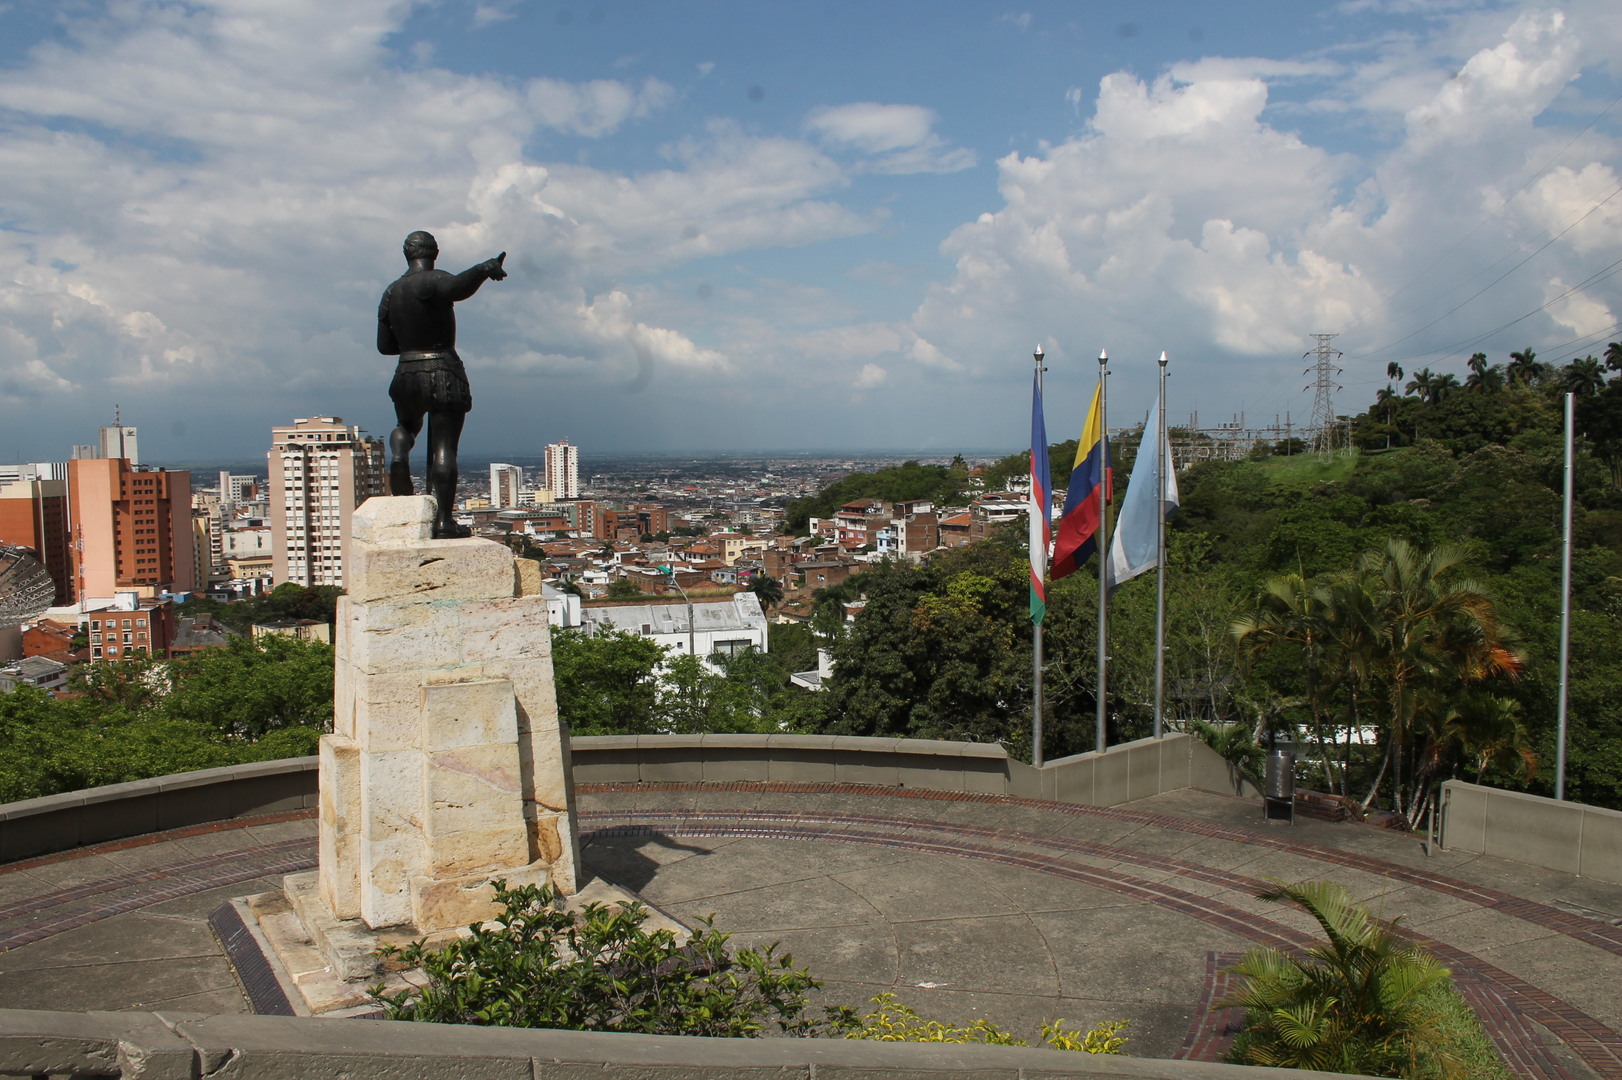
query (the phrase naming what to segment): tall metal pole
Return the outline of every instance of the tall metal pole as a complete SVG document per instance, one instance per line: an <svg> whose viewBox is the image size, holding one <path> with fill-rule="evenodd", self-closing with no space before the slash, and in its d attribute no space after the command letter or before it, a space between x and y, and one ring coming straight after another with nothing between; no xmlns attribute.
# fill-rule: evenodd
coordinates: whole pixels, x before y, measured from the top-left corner
<svg viewBox="0 0 1622 1080"><path fill-rule="evenodd" d="M1107 350L1102 350L1098 359L1100 395L1100 442L1102 473L1098 490L1098 525L1096 537L1098 584L1097 639L1097 693L1095 731L1095 750L1101 754L1106 748L1107 650L1107 591L1105 561L1108 556L1107 533L1107 497L1109 485L1108 431L1107 414Z"/></svg>
<svg viewBox="0 0 1622 1080"><path fill-rule="evenodd" d="M1166 526L1165 502L1167 461L1166 412L1165 388L1167 373L1167 355L1163 350L1159 358L1159 374L1156 443L1156 468L1157 584L1154 680L1153 735L1158 739L1163 735L1165 632L1166 586Z"/></svg>
<svg viewBox="0 0 1622 1080"><path fill-rule="evenodd" d="M1571 569L1573 537L1574 439L1574 394L1565 394L1565 439L1561 608L1559 655L1560 676L1557 715L1557 737L1555 798L1563 801L1565 797L1566 748L1568 715Z"/></svg>
<svg viewBox="0 0 1622 1080"><path fill-rule="evenodd" d="M1044 667L1044 630L1042 620L1033 623L1032 765L1041 768L1044 763L1043 738L1044 693L1043 689ZM1042 399L1044 364L1044 351L1039 343L1033 354L1035 366L1038 400ZM1033 461L1032 489L1033 493L1032 513L1051 514L1051 505L1038 506L1034 499L1036 480ZM1032 566L1040 573L1046 562L1046 551L1041 552L1040 563L1037 551L1030 551L1029 555ZM1034 526L1028 531L1033 544L1037 537L1046 535L1045 530ZM1032 454L1047 453L1047 446L1038 447L1032 446ZM1051 494L1043 493L1047 499L1051 501Z"/></svg>

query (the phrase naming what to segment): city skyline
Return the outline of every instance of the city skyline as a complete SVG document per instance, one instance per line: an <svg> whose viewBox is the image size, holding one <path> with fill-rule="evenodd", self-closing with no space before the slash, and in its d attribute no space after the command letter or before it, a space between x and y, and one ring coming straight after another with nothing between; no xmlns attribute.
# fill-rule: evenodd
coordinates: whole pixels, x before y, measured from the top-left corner
<svg viewBox="0 0 1622 1080"><path fill-rule="evenodd" d="M1112 354L1112 426L1146 412L1159 350L1171 354L1168 413L1209 422L1311 412L1303 359L1314 332L1339 334L1341 404L1367 405L1391 362L1458 373L1476 349L1500 359L1528 344L1558 363L1622 336L1622 282L1612 261L1622 235L1622 14L1613 3L1389 2L1157 6L1153 23L1127 2L942 9L932 5L615 5L511 2L288 4L253 10L222 0L24 3L0 11L0 145L9 179L0 219L0 460L61 459L62 433L110 424L119 405L152 461L254 460L257 433L297 416L338 415L378 436L390 429L389 361L372 344L377 296L402 267L399 242L414 227L434 230L451 271L508 249L509 280L487 286L461 326L475 403L463 447L468 457L512 457L513 431L571 431L594 453L787 451L852 446L924 453L1021 444L1034 345L1048 353L1049 432L1058 440L1078 431L1102 347Z"/></svg>

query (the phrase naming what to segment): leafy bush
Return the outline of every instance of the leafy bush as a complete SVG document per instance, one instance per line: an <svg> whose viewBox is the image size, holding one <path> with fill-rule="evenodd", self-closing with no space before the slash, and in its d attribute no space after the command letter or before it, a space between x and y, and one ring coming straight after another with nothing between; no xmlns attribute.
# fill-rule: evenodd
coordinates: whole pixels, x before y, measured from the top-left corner
<svg viewBox="0 0 1622 1080"><path fill-rule="evenodd" d="M1482 1076L1469 1059L1481 1057L1482 1043L1468 1044L1469 1011L1453 989L1449 970L1420 948L1401 939L1395 921L1380 921L1363 905L1356 903L1344 887L1327 881L1277 885L1258 895L1262 900L1295 902L1316 920L1329 941L1296 957L1271 948L1251 949L1230 971L1244 979L1239 990L1214 1005L1218 1008L1238 1006L1245 1010L1244 1026L1226 1058L1233 1063L1427 1080Z"/></svg>
<svg viewBox="0 0 1622 1080"><path fill-rule="evenodd" d="M380 985L371 990L388 1019L482 1025L700 1036L755 1037L772 1025L787 1034L814 1034L821 1025L804 1017L808 992L822 985L775 948L728 951L728 934L714 930L708 921L684 944L670 930L647 930L644 906L590 904L577 914L565 910L558 894L549 887L511 887L496 881L497 917L437 950L420 941L405 947L387 946L380 955L423 970L429 985L388 995Z"/></svg>
<svg viewBox="0 0 1622 1080"><path fill-rule="evenodd" d="M1027 1042L985 1020L978 1020L964 1026L951 1026L938 1021L923 1019L910 1007L899 1001L893 993L886 992L869 999L875 1010L859 1017L850 1009L833 1010L838 1018L837 1026L846 1039L865 1039L879 1041L1029 1046ZM1122 1054L1127 1037L1120 1033L1130 1021L1103 1022L1090 1030L1064 1029L1062 1019L1041 1027L1042 1045L1055 1049L1101 1054Z"/></svg>

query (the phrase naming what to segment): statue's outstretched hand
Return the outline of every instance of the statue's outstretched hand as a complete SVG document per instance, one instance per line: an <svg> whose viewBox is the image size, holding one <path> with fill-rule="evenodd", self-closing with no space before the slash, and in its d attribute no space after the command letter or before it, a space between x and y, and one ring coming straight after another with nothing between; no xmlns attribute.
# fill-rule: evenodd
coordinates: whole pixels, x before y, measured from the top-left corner
<svg viewBox="0 0 1622 1080"><path fill-rule="evenodd" d="M485 266L488 278L495 281L504 280L507 275L503 266L506 253L505 251L494 258L486 261Z"/></svg>

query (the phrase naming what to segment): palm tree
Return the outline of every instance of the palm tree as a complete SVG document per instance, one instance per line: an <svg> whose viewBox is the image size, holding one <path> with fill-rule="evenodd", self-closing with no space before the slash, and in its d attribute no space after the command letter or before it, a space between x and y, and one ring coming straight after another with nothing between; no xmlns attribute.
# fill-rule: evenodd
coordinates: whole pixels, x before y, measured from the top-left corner
<svg viewBox="0 0 1622 1080"><path fill-rule="evenodd" d="M1459 385L1456 377L1450 374L1436 374L1426 367L1419 370L1407 384L1406 389L1410 392L1416 393L1421 399L1430 404L1437 404L1451 390Z"/></svg>
<svg viewBox="0 0 1622 1080"><path fill-rule="evenodd" d="M1561 375L1564 390L1581 398L1595 396L1604 390L1606 381L1603 368L1599 360L1590 355L1580 359L1575 359L1562 370Z"/></svg>
<svg viewBox="0 0 1622 1080"><path fill-rule="evenodd" d="M1542 379L1546 372L1546 366L1536 360L1536 352L1529 346L1522 350L1510 353L1510 361L1506 372L1509 385L1533 386Z"/></svg>
<svg viewBox="0 0 1622 1080"><path fill-rule="evenodd" d="M1473 354L1467 364L1470 374L1466 379L1465 384L1470 389L1483 392L1492 392L1501 388L1504 380L1503 369L1498 365L1488 365L1486 354L1478 352Z"/></svg>
<svg viewBox="0 0 1622 1080"><path fill-rule="evenodd" d="M1419 370L1406 384L1405 389L1408 393L1417 395L1422 399L1428 399L1429 390L1436 376L1427 366Z"/></svg>
<svg viewBox="0 0 1622 1080"><path fill-rule="evenodd" d="M1300 572L1271 577L1264 582L1256 610L1236 620L1231 630L1245 656L1252 661L1264 654L1280 649L1300 655L1306 680L1306 703L1320 755L1326 786L1336 787L1336 776L1329 759L1323 724L1327 702L1337 687L1337 669L1324 650L1332 639L1327 590L1308 581Z"/></svg>
<svg viewBox="0 0 1622 1080"><path fill-rule="evenodd" d="M1605 351L1604 362L1607 369L1613 371L1622 371L1622 342L1610 342Z"/></svg>
<svg viewBox="0 0 1622 1080"><path fill-rule="evenodd" d="M1432 1002L1437 991L1451 983L1451 972L1423 950L1399 937L1396 920L1381 922L1336 882L1304 882L1293 884L1278 883L1258 895L1261 900L1292 902L1314 918L1328 941L1296 956L1270 947L1251 949L1229 971L1244 980L1238 990L1215 1003L1216 1007L1242 1007L1245 1011L1244 1027L1226 1056L1230 1063L1384 1076L1463 1076L1464 1066L1447 1048L1440 1012Z"/></svg>
<svg viewBox="0 0 1622 1080"><path fill-rule="evenodd" d="M768 610L782 602L784 591L778 579L763 573L756 574L747 591L755 593L763 609Z"/></svg>
<svg viewBox="0 0 1622 1080"><path fill-rule="evenodd" d="M1404 371L1402 367L1399 363L1393 361L1388 364L1387 373L1389 382L1396 383L1400 383L1404 377Z"/></svg>
<svg viewBox="0 0 1622 1080"><path fill-rule="evenodd" d="M1457 578L1465 556L1462 548L1450 544L1423 551L1398 538L1380 550L1363 555L1356 572L1373 601L1370 615L1374 636L1370 673L1385 693L1387 755L1363 805L1371 805L1389 765L1395 809L1416 825L1432 801L1428 783L1442 761L1437 744L1457 702L1475 685L1518 676L1523 662L1498 620L1495 605L1475 583Z"/></svg>

